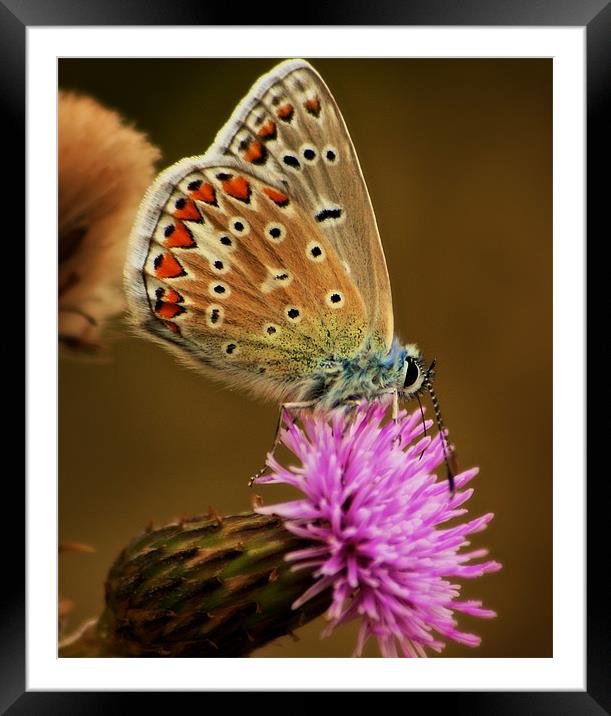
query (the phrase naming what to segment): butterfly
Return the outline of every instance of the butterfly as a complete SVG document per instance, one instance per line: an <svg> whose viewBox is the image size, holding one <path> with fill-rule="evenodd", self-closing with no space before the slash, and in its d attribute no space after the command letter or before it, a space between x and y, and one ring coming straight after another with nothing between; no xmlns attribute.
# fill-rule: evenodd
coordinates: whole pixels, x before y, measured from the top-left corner
<svg viewBox="0 0 611 716"><path fill-rule="evenodd" d="M131 234L125 271L126 294L135 325L187 362L214 377L279 402L283 408L327 410L392 396L394 419L398 414L399 399L430 392L441 433L446 434L432 384L434 363L427 367L416 344L403 344L394 334L391 288L385 258L370 198L350 136L335 100L317 71L306 60L286 60L258 79L204 155L185 158L161 173L146 193ZM453 490L453 477L448 465L450 486Z"/></svg>

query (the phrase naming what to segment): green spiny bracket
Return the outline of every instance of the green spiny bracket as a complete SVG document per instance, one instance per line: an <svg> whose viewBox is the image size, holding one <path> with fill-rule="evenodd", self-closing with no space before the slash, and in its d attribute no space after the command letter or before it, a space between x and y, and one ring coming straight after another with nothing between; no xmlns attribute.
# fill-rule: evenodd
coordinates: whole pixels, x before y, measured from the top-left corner
<svg viewBox="0 0 611 716"><path fill-rule="evenodd" d="M309 544L286 530L279 518L250 512L221 518L206 516L187 518L161 528L149 530L132 541L121 553L111 568L106 581L106 607L101 617L85 626L79 634L60 645L59 656L158 657L241 657L279 637L291 633L298 627L322 614L330 606L331 596L326 590L295 611L291 606L313 583L309 570L292 571L285 559L286 554Z"/></svg>

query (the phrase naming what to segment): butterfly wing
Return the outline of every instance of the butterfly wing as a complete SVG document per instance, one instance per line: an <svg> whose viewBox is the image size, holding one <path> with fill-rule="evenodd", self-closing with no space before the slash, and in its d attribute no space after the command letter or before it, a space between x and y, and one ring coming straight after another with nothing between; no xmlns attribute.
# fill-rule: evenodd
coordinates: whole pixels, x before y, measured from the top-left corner
<svg viewBox="0 0 611 716"><path fill-rule="evenodd" d="M285 187L248 163L212 152L200 157L186 158L161 174L146 194L132 233L126 269L126 285L130 309L138 325L177 353L217 377L242 384L277 398L296 395L296 384L320 371L320 359L355 355L367 337L367 314L360 293L325 235L309 211Z"/></svg>
<svg viewBox="0 0 611 716"><path fill-rule="evenodd" d="M133 230L126 268L126 286L130 308L138 326L185 358L228 382L241 382L276 397L296 396L295 385L320 371L321 361L356 355L367 340L388 348L392 338L392 309L388 275L372 208L357 158L339 110L323 81L307 62L285 61L257 81L204 156L184 159L161 174L147 192Z"/></svg>
<svg viewBox="0 0 611 716"><path fill-rule="evenodd" d="M393 319L391 289L384 255L371 202L354 147L339 109L324 81L308 62L301 60L289 60L278 65L256 82L217 137L211 150L222 156L228 154L265 170L266 174L285 186L290 194L307 210L349 271L363 299L367 310L370 335L374 341L390 347L393 336Z"/></svg>

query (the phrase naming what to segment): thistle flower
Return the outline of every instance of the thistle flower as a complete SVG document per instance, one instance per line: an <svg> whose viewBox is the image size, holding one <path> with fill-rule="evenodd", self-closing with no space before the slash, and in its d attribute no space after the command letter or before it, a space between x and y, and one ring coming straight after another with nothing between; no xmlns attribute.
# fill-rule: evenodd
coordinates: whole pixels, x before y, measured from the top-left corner
<svg viewBox="0 0 611 716"><path fill-rule="evenodd" d="M451 498L446 480L438 481L434 472L445 459L441 439L424 436L419 413L384 424L385 407L376 405L359 408L354 414L304 415L300 429L285 412L283 441L301 461L301 466L287 469L270 457L271 474L257 482L285 482L302 490L304 498L285 504L262 508L255 498L256 511L221 517L212 509L208 515L185 516L161 527L151 527L128 544L117 557L108 574L104 612L61 640L60 657L176 657L245 656L325 613L330 623L325 633L352 619L362 620L355 654L360 655L367 637L376 636L384 656L426 656L426 649L441 650L446 639L477 647L480 638L457 629L456 612L483 617L495 616L478 601L458 601L460 587L448 580L454 577L474 578L501 568L495 561L473 562L486 554L485 550L465 551L468 535L483 530L492 517L491 513L470 521L446 523L467 512L462 506L474 491L464 486L477 474L476 468L455 476L457 492Z"/></svg>
<svg viewBox="0 0 611 716"><path fill-rule="evenodd" d="M126 248L132 223L142 195L152 179L155 161L161 156L159 150L148 142L145 136L127 125L124 118L88 97L60 90L58 102L58 157L59 177L58 245L59 336L62 347L81 352L94 350L100 346L100 332L104 320L123 309L121 281Z"/></svg>
<svg viewBox="0 0 611 716"><path fill-rule="evenodd" d="M300 429L285 411L282 441L302 463L298 467L284 468L272 455L267 460L272 474L258 479L258 483L285 483L298 488L305 496L291 502L258 508L257 512L282 516L286 530L309 542L309 546L288 553L285 558L293 564L293 570L310 570L315 581L292 605L296 610L325 590L332 590L332 603L327 612L329 624L323 635L356 618L361 620L355 654L359 657L369 636L376 636L383 656L425 657L427 648L439 652L447 639L477 647L481 638L459 630L455 612L482 617L496 616L478 601L459 601L460 586L451 581L456 577L473 578L501 569L496 561L472 562L488 554L484 549L465 551L469 535L483 530L494 515L490 513L459 524L445 525L468 511L462 507L474 491L464 486L479 472L475 467L455 477L456 493L451 498L446 480L438 480L434 471L445 461L441 436L423 436L424 428L419 411L384 425L385 406L377 405L359 407L350 417L339 411L330 416L304 415Z"/></svg>

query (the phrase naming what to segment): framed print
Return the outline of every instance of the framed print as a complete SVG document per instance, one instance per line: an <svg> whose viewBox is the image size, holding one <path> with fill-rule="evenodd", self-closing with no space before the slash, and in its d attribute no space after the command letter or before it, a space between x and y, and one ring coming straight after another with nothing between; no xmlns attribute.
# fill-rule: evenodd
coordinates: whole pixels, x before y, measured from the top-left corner
<svg viewBox="0 0 611 716"><path fill-rule="evenodd" d="M77 8L3 4L5 52L18 71L5 72L8 137L26 128L27 365L26 596L14 594L2 649L7 666L3 707L14 713L88 709L92 691L108 711L119 698L104 691L410 691L412 698L458 699L469 712L597 713L609 708L604 613L596 603L598 570L590 568L586 604L585 337L585 217L592 235L600 188L589 175L604 159L593 149L604 128L601 99L608 84L609 7L604 1L570 10L549 6L436 11L417 3L360 14L337 6L333 24L316 17L299 26L226 25L185 5L157 5L154 25L131 18L129 8L85 3ZM595 559L601 523L588 501L588 563ZM571 365L570 391L561 367ZM588 200L585 204L587 121Z"/></svg>

